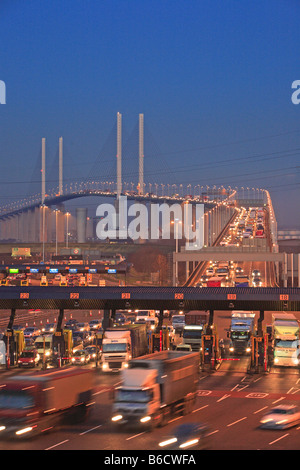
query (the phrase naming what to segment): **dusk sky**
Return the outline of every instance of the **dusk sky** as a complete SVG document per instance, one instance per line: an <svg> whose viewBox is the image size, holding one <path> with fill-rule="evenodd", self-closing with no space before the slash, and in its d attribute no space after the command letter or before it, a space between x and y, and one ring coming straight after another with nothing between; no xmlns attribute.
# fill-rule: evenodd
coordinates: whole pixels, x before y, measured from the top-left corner
<svg viewBox="0 0 300 470"><path fill-rule="evenodd" d="M123 113L124 139L131 136L123 166L124 180L137 182L138 170L137 151L133 143L139 112L145 115L145 183L152 183L256 187L270 189L279 227L300 227L300 179L299 166L300 144L300 106L292 103L292 83L300 78L300 4L299 0L81 0L0 0L0 79L6 84L6 105L0 105L0 156L1 170L0 205L27 195L40 158L42 137L47 138L47 159L49 184L53 174L52 168L58 152L58 137L64 137L64 173L66 181L87 177L93 168L100 172L94 177L107 178L115 164L114 130L117 112Z"/></svg>

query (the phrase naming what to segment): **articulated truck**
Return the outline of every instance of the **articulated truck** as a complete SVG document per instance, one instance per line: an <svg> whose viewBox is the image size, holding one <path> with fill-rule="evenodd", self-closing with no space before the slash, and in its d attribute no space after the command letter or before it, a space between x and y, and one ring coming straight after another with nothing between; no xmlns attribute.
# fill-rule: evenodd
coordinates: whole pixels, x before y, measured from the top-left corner
<svg viewBox="0 0 300 470"><path fill-rule="evenodd" d="M47 431L64 422L73 423L80 422L84 420L92 402L93 374L91 370L85 370L74 368L50 372L42 372L30 375L17 375L9 378L4 382L0 384L0 438L11 437L19 438L30 437L35 434Z"/></svg>
<svg viewBox="0 0 300 470"><path fill-rule="evenodd" d="M157 426L163 426L174 413L179 412L186 414L192 411L196 399L197 377L199 366L199 353L193 353L178 351L163 351L147 355L129 362L129 367L122 371L122 384L115 389L112 416L112 424L117 425L127 425L145 428L150 430Z"/></svg>
<svg viewBox="0 0 300 470"><path fill-rule="evenodd" d="M251 352L251 337L254 333L254 328L255 314L252 312L241 311L241 312L234 311L232 312L230 329L227 335L230 339L229 351L231 355L245 354L249 355Z"/></svg>
<svg viewBox="0 0 300 470"><path fill-rule="evenodd" d="M132 324L122 327L117 327L106 329L102 341L102 372L118 372L123 369L128 367L129 360L139 356L145 355L148 351L147 330L147 324Z"/></svg>
<svg viewBox="0 0 300 470"><path fill-rule="evenodd" d="M282 312L284 313L272 313L272 332L273 342L274 364L276 366L285 366L294 367L299 366L299 323L293 314L289 314Z"/></svg>

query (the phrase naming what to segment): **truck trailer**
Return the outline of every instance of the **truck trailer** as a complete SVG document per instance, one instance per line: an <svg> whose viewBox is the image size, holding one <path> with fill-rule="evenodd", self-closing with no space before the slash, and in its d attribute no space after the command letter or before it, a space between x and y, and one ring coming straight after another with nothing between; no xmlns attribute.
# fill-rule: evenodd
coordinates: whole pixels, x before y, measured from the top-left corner
<svg viewBox="0 0 300 470"><path fill-rule="evenodd" d="M123 369L128 367L128 363L130 359L147 354L148 350L147 325L145 324L132 324L122 327L109 328L105 330L102 342L102 372L118 372Z"/></svg>
<svg viewBox="0 0 300 470"><path fill-rule="evenodd" d="M128 369L122 370L122 384L115 389L112 414L112 422L116 425L131 425L149 429L166 424L170 415L179 412L186 414L192 411L195 402L197 391L197 376L199 368L199 354L179 351L163 351L147 355L130 361Z"/></svg>
<svg viewBox="0 0 300 470"><path fill-rule="evenodd" d="M252 312L240 311L242 312L232 311L230 329L227 335L230 339L229 351L231 355L245 354L249 355L251 352L251 338L254 333L254 326L255 314Z"/></svg>
<svg viewBox="0 0 300 470"><path fill-rule="evenodd" d="M74 368L49 372L40 372L35 374L9 377L6 381L0 384L0 438L11 437L19 438L26 437L50 430L62 422L76 423L84 420L91 404L93 384L93 371L85 370Z"/></svg>
<svg viewBox="0 0 300 470"><path fill-rule="evenodd" d="M295 367L299 366L299 324L294 315L283 312L284 313L272 313L272 334L273 342L274 364L276 366L291 367Z"/></svg>

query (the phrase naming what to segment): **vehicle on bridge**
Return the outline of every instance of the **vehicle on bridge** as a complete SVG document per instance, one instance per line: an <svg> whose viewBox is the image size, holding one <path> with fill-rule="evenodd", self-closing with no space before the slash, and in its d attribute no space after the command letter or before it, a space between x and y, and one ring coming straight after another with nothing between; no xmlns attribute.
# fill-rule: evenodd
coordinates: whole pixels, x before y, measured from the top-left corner
<svg viewBox="0 0 300 470"><path fill-rule="evenodd" d="M230 355L234 355L245 354L249 355L251 352L251 338L254 333L254 326L255 314L252 312L244 312L232 311L231 322L229 331L227 332L227 336L230 340L229 349Z"/></svg>
<svg viewBox="0 0 300 470"><path fill-rule="evenodd" d="M276 366L281 366L285 367L288 366L292 367L299 366L299 323L294 315L283 312L284 313L272 313L272 332L273 342L274 364Z"/></svg>
<svg viewBox="0 0 300 470"><path fill-rule="evenodd" d="M186 414L192 411L196 398L196 382L199 366L199 354L176 351L163 351L144 356L130 361L129 368L122 371L122 385L115 389L112 416L112 422L117 425L129 425L152 429L157 426L166 424L170 416L179 411Z"/></svg>

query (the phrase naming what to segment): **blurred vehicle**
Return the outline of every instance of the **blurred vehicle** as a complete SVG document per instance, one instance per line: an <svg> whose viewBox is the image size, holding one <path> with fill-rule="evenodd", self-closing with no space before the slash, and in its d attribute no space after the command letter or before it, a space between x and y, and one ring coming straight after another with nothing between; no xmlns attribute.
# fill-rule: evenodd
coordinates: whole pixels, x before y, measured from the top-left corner
<svg viewBox="0 0 300 470"><path fill-rule="evenodd" d="M87 369L71 368L49 372L45 374L17 375L6 379L6 386L0 390L0 438L10 437L15 438L27 438L46 430L54 429L63 422L76 423L83 422L92 403L93 377L93 372Z"/></svg>
<svg viewBox="0 0 300 470"><path fill-rule="evenodd" d="M158 444L161 449L173 450L188 449L203 449L207 447L207 432L208 428L206 424L200 423L186 423L178 426L162 441Z"/></svg>
<svg viewBox="0 0 300 470"><path fill-rule="evenodd" d="M99 346L89 346L84 349L89 355L90 357L90 361L96 361L97 358L99 360L101 357L101 350Z"/></svg>
<svg viewBox="0 0 300 470"><path fill-rule="evenodd" d="M182 334L185 324L185 317L182 313L182 315L173 315L172 318L172 325L176 333Z"/></svg>
<svg viewBox="0 0 300 470"><path fill-rule="evenodd" d="M79 349L83 349L84 347L84 342L82 333L77 331L73 331L73 352Z"/></svg>
<svg viewBox="0 0 300 470"><path fill-rule="evenodd" d="M38 364L40 360L40 356L37 351L36 349L32 349L28 350L24 349L19 357L18 362L18 366L19 368L24 367L32 367L34 368Z"/></svg>
<svg viewBox="0 0 300 470"><path fill-rule="evenodd" d="M235 273L238 274L240 274L244 272L243 268L238 266L235 268Z"/></svg>
<svg viewBox="0 0 300 470"><path fill-rule="evenodd" d="M206 271L206 275L208 275L209 276L214 275L214 269L212 268L207 268Z"/></svg>
<svg viewBox="0 0 300 470"><path fill-rule="evenodd" d="M39 335L42 332L36 327L26 327L24 331L24 335L25 339L29 339Z"/></svg>
<svg viewBox="0 0 300 470"><path fill-rule="evenodd" d="M260 421L260 425L262 428L275 429L283 429L291 427L296 425L300 423L300 412L299 408L294 405L279 405L272 409L266 414L262 418Z"/></svg>
<svg viewBox="0 0 300 470"><path fill-rule="evenodd" d="M77 325L78 321L75 319L70 319L65 323L65 327L68 328L72 327L73 326Z"/></svg>
<svg viewBox="0 0 300 470"><path fill-rule="evenodd" d="M158 318L156 317L150 317L148 318L147 318L145 322L147 327L148 328L152 330L152 331L155 330L158 324Z"/></svg>
<svg viewBox="0 0 300 470"><path fill-rule="evenodd" d="M71 360L72 362L72 364L83 365L88 364L90 361L90 356L87 350L83 349L81 350L77 350L77 351L73 353L73 356Z"/></svg>

